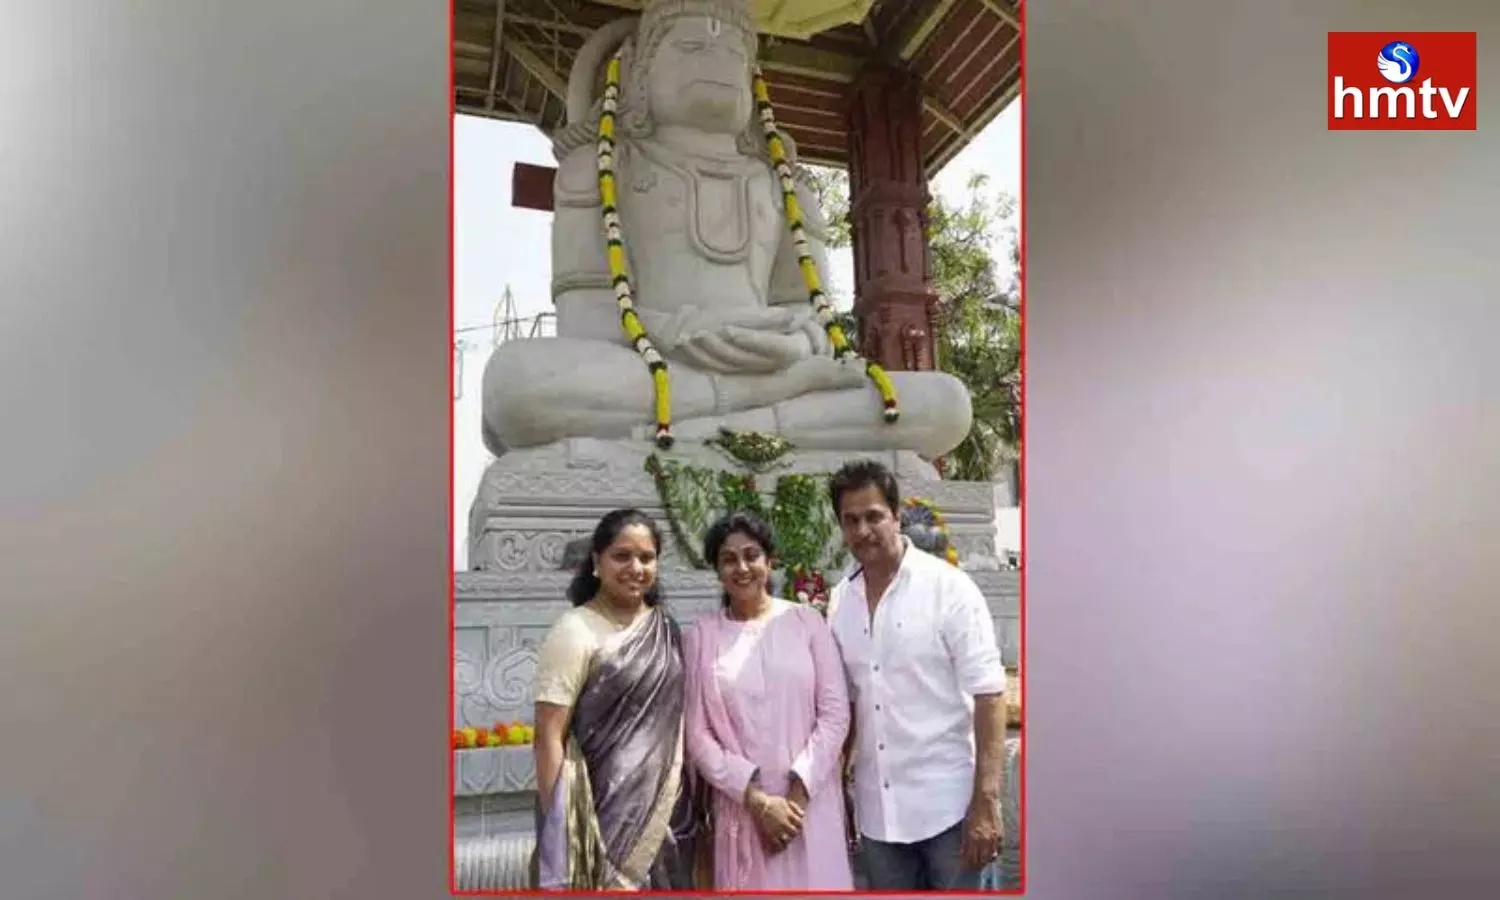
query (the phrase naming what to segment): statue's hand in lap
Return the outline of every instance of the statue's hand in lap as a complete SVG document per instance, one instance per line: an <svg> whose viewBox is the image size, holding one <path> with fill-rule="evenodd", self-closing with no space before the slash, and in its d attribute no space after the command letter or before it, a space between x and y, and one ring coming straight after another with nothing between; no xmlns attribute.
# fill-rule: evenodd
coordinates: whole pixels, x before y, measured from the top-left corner
<svg viewBox="0 0 1500 900"><path fill-rule="evenodd" d="M762 308L707 315L695 310L683 312L670 353L685 363L704 370L721 373L769 373L781 371L805 359L827 354L830 348L827 336L810 309Z"/></svg>

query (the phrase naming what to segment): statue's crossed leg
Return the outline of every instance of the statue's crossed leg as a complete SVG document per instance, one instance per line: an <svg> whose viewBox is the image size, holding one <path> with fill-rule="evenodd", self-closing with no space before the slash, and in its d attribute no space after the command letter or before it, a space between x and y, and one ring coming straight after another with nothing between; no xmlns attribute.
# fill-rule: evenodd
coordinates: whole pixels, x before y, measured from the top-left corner
<svg viewBox="0 0 1500 900"><path fill-rule="evenodd" d="M969 394L961 381L939 372L889 372L901 403L902 419L893 425L883 421L881 400L859 365L816 356L776 373L749 375L708 374L681 365L670 368L674 431L681 440L701 440L727 428L779 434L802 449L845 451L912 450L931 459L944 454L963 439L971 425ZM636 352L617 344L565 338L539 338L502 344L485 370L483 414L486 438L492 452L538 446L569 437L649 440L654 431L654 393L651 375Z"/></svg>

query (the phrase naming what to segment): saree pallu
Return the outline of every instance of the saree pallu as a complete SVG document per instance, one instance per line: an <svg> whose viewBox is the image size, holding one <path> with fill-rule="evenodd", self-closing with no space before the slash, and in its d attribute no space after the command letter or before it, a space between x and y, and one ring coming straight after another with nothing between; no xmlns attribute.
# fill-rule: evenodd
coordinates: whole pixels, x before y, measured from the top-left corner
<svg viewBox="0 0 1500 900"><path fill-rule="evenodd" d="M702 792L685 771L683 744L684 678L679 627L664 611L655 608L618 640L595 654L573 710L561 773L547 807L537 798L537 846L532 865L532 886L541 890L693 890L702 886L699 852L706 829Z"/></svg>

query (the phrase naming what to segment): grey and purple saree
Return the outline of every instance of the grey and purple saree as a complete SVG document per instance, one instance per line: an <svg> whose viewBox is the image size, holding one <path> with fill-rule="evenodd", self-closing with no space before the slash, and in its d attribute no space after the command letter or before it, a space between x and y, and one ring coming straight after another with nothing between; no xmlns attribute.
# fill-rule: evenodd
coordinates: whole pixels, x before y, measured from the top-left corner
<svg viewBox="0 0 1500 900"><path fill-rule="evenodd" d="M537 850L533 862L533 884L537 889L585 891L630 890L693 890L703 885L698 856L704 830L702 793L689 779L683 751L684 677L679 626L658 607L594 654L572 711L562 770L549 804L537 801Z"/></svg>

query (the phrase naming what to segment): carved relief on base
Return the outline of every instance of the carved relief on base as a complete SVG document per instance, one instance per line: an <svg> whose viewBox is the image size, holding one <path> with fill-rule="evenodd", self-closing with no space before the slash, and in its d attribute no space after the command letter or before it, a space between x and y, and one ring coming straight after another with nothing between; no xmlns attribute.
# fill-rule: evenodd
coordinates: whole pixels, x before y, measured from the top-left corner
<svg viewBox="0 0 1500 900"><path fill-rule="evenodd" d="M470 569L506 572L555 571L563 564L569 545L588 537L599 518L613 508L636 507L666 524L654 479L645 469L646 459L659 452L648 442L571 439L542 447L510 452L494 461L485 472L470 509ZM854 454L792 451L764 470L768 481L782 474L832 472L851 458L874 458L892 467L906 491L938 503L950 521L993 520L993 487L978 485L967 488L939 480L933 467L914 454L901 451ZM661 457L697 467L742 472L752 471L712 445L685 441ZM687 570L686 556L667 530L662 562L667 569Z"/></svg>
<svg viewBox="0 0 1500 900"><path fill-rule="evenodd" d="M671 612L684 624L719 607L720 588L713 572L689 569L669 530L652 480L643 467L652 447L621 442L576 440L509 454L489 466L470 512L475 537L470 550L479 569L455 575L455 720L460 727L533 719L532 687L538 645L556 617L569 607L564 597L573 572L561 569L570 543L588 538L599 516L620 506L636 506L659 520L667 534L662 563L664 592ZM1019 573L1003 569L995 551L994 484L937 480L930 466L910 454L869 454L895 467L905 493L928 500L941 508L963 565L988 599L1005 663L1014 666L1019 658ZM767 480L782 472L829 472L849 457L832 454L793 454L782 468L771 467ZM697 466L735 466L714 448L691 444L671 456ZM471 777L478 785L505 762L475 762Z"/></svg>
<svg viewBox="0 0 1500 900"><path fill-rule="evenodd" d="M569 606L563 593L570 576L566 573L539 573L517 574L464 572L456 574L455 643L455 726L489 727L497 722L533 720L533 685L538 647L548 628ZM1019 660L1019 573L1012 571L972 571L971 576L988 601L1005 664L1016 665ZM668 609L684 625L720 607L720 588L712 572L672 573L662 581Z"/></svg>
<svg viewBox="0 0 1500 900"><path fill-rule="evenodd" d="M535 760L532 748L528 746L506 746L468 750L455 754L455 795L461 797L530 791L535 789Z"/></svg>

